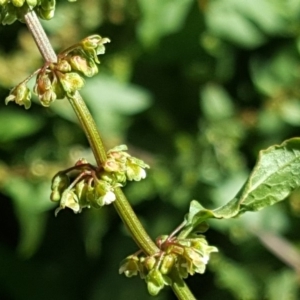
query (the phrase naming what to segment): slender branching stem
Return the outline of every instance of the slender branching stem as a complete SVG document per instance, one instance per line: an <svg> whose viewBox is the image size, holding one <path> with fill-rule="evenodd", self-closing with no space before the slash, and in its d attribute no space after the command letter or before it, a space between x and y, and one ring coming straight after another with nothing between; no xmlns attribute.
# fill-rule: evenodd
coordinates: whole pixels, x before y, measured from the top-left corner
<svg viewBox="0 0 300 300"><path fill-rule="evenodd" d="M143 227L125 196L120 188L116 188L115 193L117 199L114 204L115 208L137 244L145 254L152 255L160 251L159 249L146 232ZM78 118L90 144L98 166L100 166L106 161L106 152L95 123L79 92L76 92L72 95L67 97ZM57 62L57 56L54 51L43 28L33 10L25 15L25 21L34 39L41 54L46 62ZM176 278L172 287L173 291L180 300L195 300L195 299L185 282L180 278Z"/></svg>
<svg viewBox="0 0 300 300"><path fill-rule="evenodd" d="M46 62L55 62L57 61L57 57L43 28L35 12L31 11L32 12L29 12L24 16L27 26L31 33L40 52Z"/></svg>

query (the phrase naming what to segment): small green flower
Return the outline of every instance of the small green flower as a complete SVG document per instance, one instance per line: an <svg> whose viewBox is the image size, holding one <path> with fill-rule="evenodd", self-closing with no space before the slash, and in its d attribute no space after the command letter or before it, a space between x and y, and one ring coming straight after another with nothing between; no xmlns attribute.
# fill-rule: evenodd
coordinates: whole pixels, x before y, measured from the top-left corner
<svg viewBox="0 0 300 300"><path fill-rule="evenodd" d="M24 5L25 1L26 0L11 0L11 3L16 7L22 7Z"/></svg>
<svg viewBox="0 0 300 300"><path fill-rule="evenodd" d="M64 191L61 198L60 207L56 209L55 214L56 215L57 215L59 211L66 208L66 207L71 209L74 213L78 213L81 212L81 208L79 204L79 200L75 192L72 190L67 189L67 190Z"/></svg>
<svg viewBox="0 0 300 300"><path fill-rule="evenodd" d="M165 275L166 274L170 273L170 272L175 264L176 260L176 255L174 254L168 254L164 256L160 267L160 272Z"/></svg>
<svg viewBox="0 0 300 300"><path fill-rule="evenodd" d="M78 74L74 72L72 72L64 74L60 72L56 72L59 80L64 90L67 94L72 94L76 91L81 89L84 85L84 81L82 77Z"/></svg>
<svg viewBox="0 0 300 300"><path fill-rule="evenodd" d="M25 109L26 109L30 108L31 104L31 93L29 89L24 82L13 89L8 97L6 97L5 102L5 104L8 104L8 102L13 101L17 104L20 105L24 105Z"/></svg>
<svg viewBox="0 0 300 300"><path fill-rule="evenodd" d="M153 296L156 296L165 285L171 285L172 283L171 279L166 275L163 275L159 270L154 268L148 274L145 279L147 283L148 292Z"/></svg>
<svg viewBox="0 0 300 300"><path fill-rule="evenodd" d="M56 1L57 0L41 0L40 2L42 3L40 4L42 9L46 11L48 10L52 10L55 9Z"/></svg>
<svg viewBox="0 0 300 300"><path fill-rule="evenodd" d="M38 0L26 0L27 3L29 7L33 8L34 7L38 4Z"/></svg>
<svg viewBox="0 0 300 300"><path fill-rule="evenodd" d="M142 179L146 178L146 173L145 168L150 168L149 165L145 164L143 161L133 157L129 157L127 160L126 167L126 175L128 179L128 180L132 181L132 180L136 181L140 181Z"/></svg>
<svg viewBox="0 0 300 300"><path fill-rule="evenodd" d="M49 20L53 18L55 13L55 9L44 10L42 7L37 7L36 11L39 17L44 20Z"/></svg>
<svg viewBox="0 0 300 300"><path fill-rule="evenodd" d="M135 276L140 272L140 263L139 259L136 255L132 255L128 257L123 261L122 261L121 265L119 269L119 274L120 274L124 273L126 277L130 277Z"/></svg>
<svg viewBox="0 0 300 300"><path fill-rule="evenodd" d="M65 191L63 190L67 189L70 184L70 181L69 176L64 173L60 172L53 177L51 187L52 191L51 198L52 201L59 201L61 198L61 194Z"/></svg>
<svg viewBox="0 0 300 300"><path fill-rule="evenodd" d="M116 200L116 197L114 193L114 189L110 183L103 180L98 180L95 182L95 186L92 191L91 186L88 195L88 201L95 207L101 207L105 205L109 205L110 204Z"/></svg>
<svg viewBox="0 0 300 300"><path fill-rule="evenodd" d="M101 36L97 35L94 35L90 36L81 41L82 48L85 53L97 63L101 63L100 62L98 59L97 55L106 53L105 52L105 49L104 44L108 43L111 41L107 38L102 38Z"/></svg>
<svg viewBox="0 0 300 300"><path fill-rule="evenodd" d="M58 70L64 73L69 72L73 69L72 68L70 64L67 60L63 59L64 60L61 60L57 63L56 68Z"/></svg>
<svg viewBox="0 0 300 300"><path fill-rule="evenodd" d="M98 73L98 68L92 59L88 58L85 58L79 55L75 55L70 58L70 63L72 67L73 70L80 72L84 75L88 77L91 77Z"/></svg>

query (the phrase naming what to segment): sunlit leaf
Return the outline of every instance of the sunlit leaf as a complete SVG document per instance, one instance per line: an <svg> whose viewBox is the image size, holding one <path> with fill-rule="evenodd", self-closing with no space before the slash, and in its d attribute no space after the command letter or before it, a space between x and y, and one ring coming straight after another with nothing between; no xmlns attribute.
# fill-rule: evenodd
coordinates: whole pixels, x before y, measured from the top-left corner
<svg viewBox="0 0 300 300"><path fill-rule="evenodd" d="M227 118L233 115L234 110L231 98L222 87L218 85L214 85L210 84L205 87L201 92L201 106L205 115L208 119L213 121L222 119Z"/></svg>
<svg viewBox="0 0 300 300"><path fill-rule="evenodd" d="M142 43L147 46L152 46L157 44L162 36L175 32L182 27L187 14L189 9L194 2L191 0L178 0L175 2L171 0L150 0L152 1L144 0L139 0L138 2L143 16L138 27L137 26L138 35Z"/></svg>
<svg viewBox="0 0 300 300"><path fill-rule="evenodd" d="M276 145L260 152L259 157L255 166L247 181L239 192L236 197L223 206L214 210L209 210L205 209L194 201L191 201L190 218L188 214L188 225L196 225L210 218L231 218L248 211L257 211L283 200L294 190L300 186L300 138L293 138L284 142L280 145Z"/></svg>

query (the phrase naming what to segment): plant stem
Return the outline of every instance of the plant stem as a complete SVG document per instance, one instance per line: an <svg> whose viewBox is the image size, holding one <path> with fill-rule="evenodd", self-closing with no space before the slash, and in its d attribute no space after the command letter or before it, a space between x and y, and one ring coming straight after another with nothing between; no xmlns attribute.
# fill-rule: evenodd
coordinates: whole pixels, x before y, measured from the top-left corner
<svg viewBox="0 0 300 300"><path fill-rule="evenodd" d="M152 255L159 251L159 249L146 232L143 227L125 196L120 188L116 188L115 192L117 200L114 203L115 208L137 244L147 255ZM78 118L82 126L90 144L98 166L100 166L106 161L106 152L95 123L79 92L76 92L73 96L69 96L68 99ZM25 21L34 39L41 54L46 62L57 62L57 57L39 21L34 11L31 11L25 15ZM172 286L173 291L180 300L195 300L195 299L188 287L181 278L177 278L177 279Z"/></svg>
<svg viewBox="0 0 300 300"><path fill-rule="evenodd" d="M133 238L140 248L148 255L153 254L160 250L158 248L146 232L134 212L128 201L123 193L118 187L115 191L117 200L113 203L119 215L131 234ZM101 166L105 162L106 158L106 152L104 148L103 143L100 137L95 123L82 98L78 92L76 92L74 97L69 97L69 100L87 136L94 154L97 164Z"/></svg>
<svg viewBox="0 0 300 300"><path fill-rule="evenodd" d="M117 198L114 204L115 208L137 244L147 255L151 255L159 251L158 247L155 244L146 232L143 227L125 196L121 190L117 188L115 193ZM105 162L107 158L105 149L95 123L86 105L78 91L76 91L74 95L68 97L68 99L79 120L91 147L98 166L100 166ZM34 11L31 11L25 15L25 21L40 51L46 62L57 62L57 57L39 21Z"/></svg>
<svg viewBox="0 0 300 300"><path fill-rule="evenodd" d="M172 286L173 291L177 297L178 299L185 300L196 300L196 299L185 282L182 278L178 278L177 281L174 282Z"/></svg>
<svg viewBox="0 0 300 300"><path fill-rule="evenodd" d="M92 150L96 161L98 166L100 166L105 162L107 158L105 149L103 143L96 126L95 122L90 113L86 105L78 91L71 97L67 97L80 122L83 128Z"/></svg>
<svg viewBox="0 0 300 300"><path fill-rule="evenodd" d="M26 24L31 33L40 52L46 62L57 62L57 57L43 28L35 12L31 11L32 12L29 12L24 16Z"/></svg>

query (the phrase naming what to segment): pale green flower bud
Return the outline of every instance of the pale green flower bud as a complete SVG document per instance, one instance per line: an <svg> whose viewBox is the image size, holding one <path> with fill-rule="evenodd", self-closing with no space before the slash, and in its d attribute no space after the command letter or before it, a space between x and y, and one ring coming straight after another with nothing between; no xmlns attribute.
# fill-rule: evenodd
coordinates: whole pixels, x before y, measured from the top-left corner
<svg viewBox="0 0 300 300"><path fill-rule="evenodd" d="M119 269L119 274L120 274L124 273L126 277L130 277L134 276L138 274L140 269L139 264L139 259L137 256L134 255L127 257L125 260L121 262L121 265Z"/></svg>
<svg viewBox="0 0 300 300"><path fill-rule="evenodd" d="M24 82L12 90L10 94L5 100L5 104L9 104L7 103L14 100L16 104L20 105L24 105L26 110L27 109L30 108L31 104L31 93L29 89Z"/></svg>
<svg viewBox="0 0 300 300"><path fill-rule="evenodd" d="M62 60L58 62L56 68L58 70L64 73L69 72L72 70L71 66L68 61L64 60Z"/></svg>
<svg viewBox="0 0 300 300"><path fill-rule="evenodd" d="M11 2L14 6L18 7L22 7L25 2L25 0L11 0Z"/></svg>
<svg viewBox="0 0 300 300"><path fill-rule="evenodd" d="M40 101L43 106L45 107L49 107L51 103L53 103L57 98L57 97L54 91L52 90L48 90L50 91L46 91L44 94L40 95L39 96Z"/></svg>
<svg viewBox="0 0 300 300"><path fill-rule="evenodd" d="M171 279L165 275L161 274L161 272L157 269L153 268L149 273L146 278L148 292L153 296L157 295L164 286L165 285L171 285L172 283Z"/></svg>
<svg viewBox="0 0 300 300"><path fill-rule="evenodd" d="M60 172L53 177L51 185L51 189L53 190L57 189L59 190L63 190L69 186L70 182L69 176L67 174Z"/></svg>
<svg viewBox="0 0 300 300"><path fill-rule="evenodd" d="M126 167L126 175L128 179L128 180L132 181L132 180L136 181L140 181L140 180L145 178L146 176L146 170L145 172L144 168L149 168L149 166L142 161L133 157L131 157L127 159Z"/></svg>
<svg viewBox="0 0 300 300"><path fill-rule="evenodd" d="M62 195L60 205L60 207L56 209L55 214L56 215L61 210L67 208L65 207L72 209L74 213L78 213L81 212L81 208L79 204L78 198L74 191L72 190L65 190Z"/></svg>
<svg viewBox="0 0 300 300"><path fill-rule="evenodd" d="M161 273L164 274L168 274L172 269L175 263L176 259L176 255L172 254L169 254L165 255L162 261L160 268Z"/></svg>
<svg viewBox="0 0 300 300"><path fill-rule="evenodd" d="M41 4L40 4L42 9L46 11L53 10L55 9L56 1L57 0L41 0Z"/></svg>
<svg viewBox="0 0 300 300"><path fill-rule="evenodd" d="M111 41L107 38L102 38L102 37L98 35L94 35L84 39L81 43L82 47L86 54L90 56L96 63L100 63L100 62L97 57L98 54L102 54L106 51L105 50L104 44L109 42Z"/></svg>
<svg viewBox="0 0 300 300"><path fill-rule="evenodd" d="M38 4L38 0L26 0L27 3L29 7L33 8L34 7Z"/></svg>
<svg viewBox="0 0 300 300"><path fill-rule="evenodd" d="M143 263L147 270L149 271L153 269L154 268L157 261L157 259L153 256L150 256L146 257Z"/></svg>
<svg viewBox="0 0 300 300"><path fill-rule="evenodd" d="M86 58L83 57L79 55L75 55L70 58L70 63L73 69L73 70L78 71L84 74L85 76L90 77L91 77L98 73L98 68L92 59Z"/></svg>
<svg viewBox="0 0 300 300"><path fill-rule="evenodd" d="M71 94L78 90L80 90L84 85L84 81L82 77L78 74L73 72L64 74L57 71L59 80L62 85L62 86L66 93Z"/></svg>
<svg viewBox="0 0 300 300"><path fill-rule="evenodd" d="M40 18L45 20L49 20L53 18L55 13L55 9L45 10L41 7L37 7L37 13Z"/></svg>

